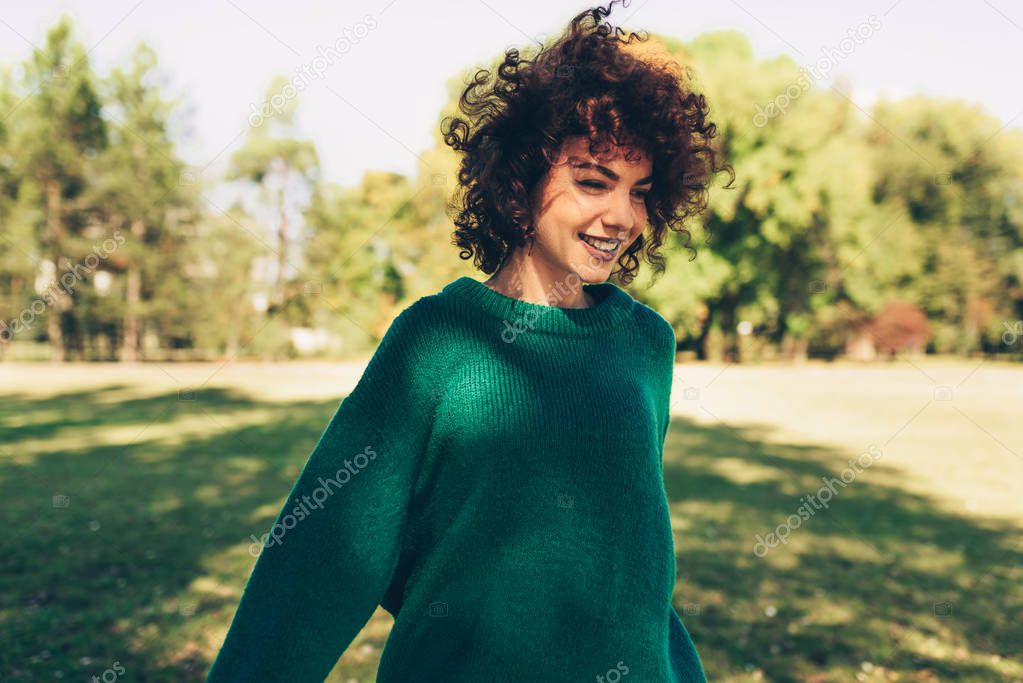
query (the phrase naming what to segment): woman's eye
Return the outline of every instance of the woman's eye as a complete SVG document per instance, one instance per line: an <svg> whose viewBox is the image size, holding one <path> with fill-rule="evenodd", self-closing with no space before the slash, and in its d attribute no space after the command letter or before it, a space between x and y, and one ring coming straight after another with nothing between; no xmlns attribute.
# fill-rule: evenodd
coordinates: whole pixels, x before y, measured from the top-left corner
<svg viewBox="0 0 1023 683"><path fill-rule="evenodd" d="M589 188L602 190L608 188L605 184L599 181L591 180L576 181L581 186ZM649 193L648 189L643 191L637 191L632 193L635 198L639 201L645 201Z"/></svg>

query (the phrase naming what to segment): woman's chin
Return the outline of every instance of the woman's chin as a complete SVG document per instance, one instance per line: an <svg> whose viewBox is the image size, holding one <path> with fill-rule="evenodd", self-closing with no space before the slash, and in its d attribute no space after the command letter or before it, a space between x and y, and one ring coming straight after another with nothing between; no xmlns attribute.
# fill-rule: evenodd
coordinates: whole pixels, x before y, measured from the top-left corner
<svg viewBox="0 0 1023 683"><path fill-rule="evenodd" d="M610 264L585 264L574 264L571 272L585 284L598 284L607 280L610 274Z"/></svg>

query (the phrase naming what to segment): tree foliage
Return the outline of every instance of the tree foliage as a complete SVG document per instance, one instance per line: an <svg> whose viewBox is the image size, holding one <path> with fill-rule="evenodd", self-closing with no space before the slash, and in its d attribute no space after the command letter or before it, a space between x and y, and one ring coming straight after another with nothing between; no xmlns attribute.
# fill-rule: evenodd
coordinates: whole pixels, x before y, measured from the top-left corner
<svg viewBox="0 0 1023 683"><path fill-rule="evenodd" d="M401 309L472 269L457 257L451 220L458 160L440 138L439 122L455 111L457 97L474 68L458 72L446 84L448 101L435 118L433 146L420 152L413 177L370 169L354 187L323 182L316 145L300 133L297 97L286 97L288 82L282 75L269 81L262 115L250 125L223 178L207 178L179 158L171 123L180 99L166 97L156 53L144 43L106 77L95 76L69 19L63 16L18 69L0 67L0 354L45 343L53 358L287 357L304 351L299 332L328 339L313 351L349 354L372 348ZM971 103L920 96L879 103L867 112L836 88L816 86L790 57L758 59L743 34L719 30L686 42L654 35L706 96L720 133L718 144L737 174L732 188L712 187L709 210L693 228L696 261L672 232L664 247L669 269L654 280L642 269L631 293L660 311L674 326L681 347L706 358L745 358L752 355L834 356L869 336L881 352L915 349L958 354L1008 352L1020 357L1023 311L1023 135ZM222 204L213 193L232 188L236 200Z"/></svg>

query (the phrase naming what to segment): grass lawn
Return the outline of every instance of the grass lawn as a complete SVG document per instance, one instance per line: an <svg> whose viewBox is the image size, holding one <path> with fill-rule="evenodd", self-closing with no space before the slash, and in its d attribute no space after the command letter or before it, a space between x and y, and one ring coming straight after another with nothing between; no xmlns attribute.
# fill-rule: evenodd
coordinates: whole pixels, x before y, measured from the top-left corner
<svg viewBox="0 0 1023 683"><path fill-rule="evenodd" d="M712 681L968 681L1023 681L1023 367L930 359L871 365L809 363L798 367L681 365L676 368L672 423L665 448L665 483L673 514L679 564L674 604L693 637ZM359 377L359 364L233 364L223 365L0 365L0 492L6 535L0 543L0 679L5 681L113 679L133 681L201 681L221 642L254 561L247 546L268 529L338 402ZM330 682L371 681L392 619L380 608L330 675ZM825 509L807 504L831 478L833 491ZM784 527L790 534L772 548L754 544Z"/></svg>

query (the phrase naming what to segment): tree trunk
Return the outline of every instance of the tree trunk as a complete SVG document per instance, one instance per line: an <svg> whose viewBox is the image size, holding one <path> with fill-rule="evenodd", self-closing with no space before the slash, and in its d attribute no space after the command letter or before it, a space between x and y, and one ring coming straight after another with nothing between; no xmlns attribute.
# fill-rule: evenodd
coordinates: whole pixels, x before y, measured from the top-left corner
<svg viewBox="0 0 1023 683"><path fill-rule="evenodd" d="M709 356L709 351L707 347L707 340L712 327L715 311L714 305L708 304L707 313L701 321L700 331L695 341L697 349L697 359L703 361L708 360Z"/></svg>
<svg viewBox="0 0 1023 683"><path fill-rule="evenodd" d="M46 182L47 212L47 225L51 251L51 256L55 271L56 284L53 288L54 306L47 318L47 334L51 349L51 362L61 363L66 360L66 350L62 327L63 312L71 310L71 297L60 285L60 263L63 232L61 195L59 182L52 178Z"/></svg>
<svg viewBox="0 0 1023 683"><path fill-rule="evenodd" d="M808 341L805 337L786 332L782 338L781 347L781 354L786 358L795 363L800 364L805 363L808 358Z"/></svg>
<svg viewBox="0 0 1023 683"><path fill-rule="evenodd" d="M226 340L225 357L229 360L234 358L239 350L242 325L244 321L242 317L242 306L231 306L229 315L230 321Z"/></svg>
<svg viewBox="0 0 1023 683"><path fill-rule="evenodd" d="M124 323L124 333L120 359L124 362L137 362L139 358L141 323L138 310L141 297L141 269L136 259L132 258L128 265L126 289L126 305ZM141 219L135 218L131 224L131 231L134 238L141 244L145 234L145 225Z"/></svg>
<svg viewBox="0 0 1023 683"><path fill-rule="evenodd" d="M723 361L728 362L740 362L736 328L738 300L737 296L727 296L722 298L718 311L721 331L723 335Z"/></svg>

